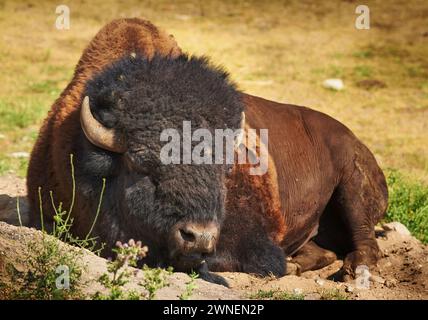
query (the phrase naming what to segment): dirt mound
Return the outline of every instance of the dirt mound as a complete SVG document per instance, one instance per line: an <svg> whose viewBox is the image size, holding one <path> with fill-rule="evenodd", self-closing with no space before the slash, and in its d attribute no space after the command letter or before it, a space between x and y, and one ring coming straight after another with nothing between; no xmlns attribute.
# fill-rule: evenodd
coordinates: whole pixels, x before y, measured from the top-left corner
<svg viewBox="0 0 428 320"><path fill-rule="evenodd" d="M30 269L29 260L29 255L32 251L28 249L28 244L42 241L42 232L37 230L24 227L16 227L0 221L0 300L8 297L8 292L16 283L16 275L22 275ZM107 260L99 257L91 252L84 249L80 249L61 243L60 245L64 247L68 252L82 252L79 256L79 262L82 266L82 276L79 280L81 293L83 297L92 297L97 291L106 294L110 293L98 281L101 275L107 272ZM191 292L189 299L240 299L240 294L220 285L210 283L197 278L194 282L195 288ZM174 273L167 277L167 285L156 292L155 299L177 299L186 291L190 278L187 274L181 273ZM140 285L144 278L144 272L140 270L129 267L129 270L132 274L129 283L124 286L124 290L129 291L133 291L144 295L148 292Z"/></svg>
<svg viewBox="0 0 428 320"><path fill-rule="evenodd" d="M377 235L378 243L384 255L378 264L378 270L367 276L369 281L365 284L358 285L356 281L352 283L345 283L334 281L335 275L340 269L343 261L338 260L331 265L322 269L303 273L301 277L293 276L286 276L278 279L258 278L246 274L232 273L225 273L221 274L228 282L232 289L240 292L244 295L261 298L265 297L278 296L275 292L285 291L292 294L291 298L298 297L310 299L428 299L428 247L410 235L403 231L402 227L394 228L399 223L391 223L377 229Z"/></svg>
<svg viewBox="0 0 428 320"><path fill-rule="evenodd" d="M342 261L338 260L331 265L320 270L303 273L301 277L287 276L280 278L261 278L241 273L216 273L228 283L230 289L198 279L195 283L197 288L192 292L191 299L238 299L243 298L296 299L428 299L428 248L412 236L404 226L398 223L390 223L377 228L376 233L377 239L384 256L378 263L378 270L372 274L362 273L358 281L347 283L335 281L335 276L342 265ZM21 273L28 269L28 244L41 240L41 232L24 227L16 227L0 222L0 283L14 283L9 270L16 270ZM16 209L17 196L20 196L20 207L23 225L27 221L28 207L25 200L25 180L9 176L0 178L0 219L11 224L18 224ZM107 261L85 250L82 261L86 267L82 275L83 293L88 296L103 289L97 280L107 269ZM185 290L190 279L188 275L181 273L175 273L168 278L169 286L158 291L156 299L177 299ZM133 290L144 291L138 284L144 277L143 272L135 269L135 276L126 287ZM0 286L0 298L2 298L2 286ZM63 244L73 250L77 250L70 246Z"/></svg>

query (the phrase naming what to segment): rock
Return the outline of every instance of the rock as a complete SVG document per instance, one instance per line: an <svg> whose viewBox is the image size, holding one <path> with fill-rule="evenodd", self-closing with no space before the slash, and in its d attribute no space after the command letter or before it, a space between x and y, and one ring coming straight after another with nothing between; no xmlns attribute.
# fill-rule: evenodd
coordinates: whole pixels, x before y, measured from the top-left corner
<svg viewBox="0 0 428 320"><path fill-rule="evenodd" d="M11 157L16 158L29 158L29 156L30 156L28 152L21 151L19 152L15 152L10 154Z"/></svg>
<svg viewBox="0 0 428 320"><path fill-rule="evenodd" d="M303 293L302 289L298 288L294 288L293 291L294 294L299 295Z"/></svg>
<svg viewBox="0 0 428 320"><path fill-rule="evenodd" d="M24 272L32 267L28 258L29 251L28 246L29 243L41 243L42 239L45 239L40 231L23 227L15 227L0 221L0 252L6 252L6 255L0 257L0 265L3 259L4 265L9 265L19 271ZM79 262L84 270L80 279L81 285L81 293L88 298L92 296L97 290L106 293L106 289L101 286L98 281L99 277L107 271L107 260L100 257L84 249L79 259ZM201 279L195 279L195 288L190 298L193 299L207 299L211 300L222 299L232 300L241 299L241 295L224 286L207 282ZM166 299L168 300L177 299L186 289L190 279L187 274L177 272L167 277L168 286L164 287L156 292L156 299ZM129 271L133 274L130 278L128 283L124 286L124 290L128 291L132 290L143 295L146 291L140 284L145 275L143 271L135 268L129 267ZM13 284L15 274L7 272L0 272L0 283ZM61 242L57 240L60 246L70 252L77 252L77 248ZM0 289L0 300L2 297L2 292Z"/></svg>
<svg viewBox="0 0 428 320"><path fill-rule="evenodd" d="M7 195L3 194L1 194L0 197L0 210L5 209L9 204L9 203L12 198Z"/></svg>
<svg viewBox="0 0 428 320"><path fill-rule="evenodd" d="M411 234L409 230L403 224L399 222L391 222L383 225L383 229L387 231L395 231L401 235L404 236L411 236Z"/></svg>
<svg viewBox="0 0 428 320"><path fill-rule="evenodd" d="M323 86L328 89L331 89L336 91L340 91L344 89L344 84L342 80L340 79L327 79L323 82Z"/></svg>
<svg viewBox="0 0 428 320"><path fill-rule="evenodd" d="M305 294L304 300L320 300L322 298L321 294L317 293L310 293L306 295Z"/></svg>
<svg viewBox="0 0 428 320"><path fill-rule="evenodd" d="M325 284L325 280L324 280L320 278L316 279L315 281L318 285L323 286Z"/></svg>
<svg viewBox="0 0 428 320"><path fill-rule="evenodd" d="M382 278L382 277L374 275L371 275L370 278L371 281L376 283L383 284L385 283L385 279Z"/></svg>
<svg viewBox="0 0 428 320"><path fill-rule="evenodd" d="M286 275L300 275L300 269L298 265L294 263L290 262L287 262L286 265Z"/></svg>
<svg viewBox="0 0 428 320"><path fill-rule="evenodd" d="M354 292L354 287L348 284L345 286L345 292L350 293Z"/></svg>
<svg viewBox="0 0 428 320"><path fill-rule="evenodd" d="M389 288L392 288L396 286L398 282L397 279L393 278L389 279L388 278L385 282L385 286Z"/></svg>
<svg viewBox="0 0 428 320"><path fill-rule="evenodd" d="M10 197L6 195L0 195L0 220L10 224L18 226L20 224L17 212L17 197ZM30 213L28 201L26 197L19 197L19 210L21 217L21 221L23 225L27 225L29 220L29 211Z"/></svg>

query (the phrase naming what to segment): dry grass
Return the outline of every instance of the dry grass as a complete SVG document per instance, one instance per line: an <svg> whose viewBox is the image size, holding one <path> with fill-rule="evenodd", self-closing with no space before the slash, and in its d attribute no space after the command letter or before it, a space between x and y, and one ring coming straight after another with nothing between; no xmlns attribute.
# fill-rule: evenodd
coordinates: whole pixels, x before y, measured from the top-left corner
<svg viewBox="0 0 428 320"><path fill-rule="evenodd" d="M136 16L146 18L174 35L182 48L190 53L210 55L215 62L225 66L244 91L274 100L308 106L327 113L345 123L372 149L383 167L399 168L406 174L428 182L428 25L428 5L427 1L367 1L371 14L371 30L357 30L354 26L356 1L268 1L229 1L222 3L215 1L119 1L68 1L71 11L71 30L61 31L55 29L55 7L63 2L45 1L0 1L0 135L0 175L12 170L25 176L27 160L10 158L10 153L17 151L30 151L42 120L50 106L72 76L73 69L83 49L99 28L113 18ZM327 90L320 85L328 77L339 77L344 80L346 89L340 93ZM386 88L365 89L356 85L359 80L376 79L386 84Z"/></svg>

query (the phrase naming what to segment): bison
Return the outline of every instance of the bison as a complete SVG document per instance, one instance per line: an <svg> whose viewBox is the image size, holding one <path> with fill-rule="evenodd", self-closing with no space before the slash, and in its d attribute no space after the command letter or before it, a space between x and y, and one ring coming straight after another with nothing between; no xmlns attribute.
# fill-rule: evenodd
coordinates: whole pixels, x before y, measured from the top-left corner
<svg viewBox="0 0 428 320"><path fill-rule="evenodd" d="M31 225L40 226L38 187L42 190L42 206L45 224L52 223L53 211L49 191L66 206L71 204L72 188L69 155L74 153L76 192L73 214L73 232L82 238L88 233L96 211L103 177L107 182L100 214L93 233L111 249L116 240L139 239L149 246L150 253L144 262L151 266L172 266L177 270L186 271L203 267L213 271L232 271L281 276L292 271L290 265L296 273L323 267L333 262L338 254L344 256L342 273L345 278L353 277L359 265L374 266L380 255L374 232L374 225L384 216L387 206L387 189L384 176L371 152L347 127L325 114L303 107L273 102L241 92L221 68L213 66L206 58L190 57L182 53L174 39L148 22L137 19L122 19L111 22L98 33L85 50L76 68L72 81L54 104L43 125L31 155L27 178L29 199L32 211ZM212 131L218 128L236 129L241 128L268 129L268 169L265 174L255 175L248 173L253 165L244 163L200 164L163 164L160 158L161 147L165 144L159 137L165 128L181 129L183 121L191 121L193 128L204 128Z"/></svg>

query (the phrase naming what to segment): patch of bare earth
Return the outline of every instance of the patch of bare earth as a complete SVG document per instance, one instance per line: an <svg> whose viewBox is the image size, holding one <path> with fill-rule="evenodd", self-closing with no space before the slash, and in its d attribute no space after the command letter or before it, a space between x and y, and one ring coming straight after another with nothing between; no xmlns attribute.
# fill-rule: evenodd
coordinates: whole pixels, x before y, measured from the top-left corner
<svg viewBox="0 0 428 320"><path fill-rule="evenodd" d="M343 283L334 280L336 274L342 266L342 261L338 260L331 265L322 269L303 273L300 277L294 276L287 276L280 278L261 278L241 273L217 273L228 282L230 288L214 284L201 280L196 281L197 286L190 299L232 299L249 298L260 290L267 291L283 291L293 294L303 295L306 299L317 299L343 297L350 299L428 299L428 247L410 235L398 225L393 223L377 228L377 239L384 256L378 263L378 270L370 275L368 290L360 287L357 283ZM9 224L0 222L0 283L6 283L13 284L8 270L14 269L22 272L27 269L28 242L40 241L41 232L24 227L20 228L10 225L18 223L16 211L16 199L20 195L20 205L23 223L27 222L28 206L25 201L25 180L11 176L0 177L0 220L9 222ZM83 292L89 296L97 291L102 289L97 281L98 277L106 271L106 260L99 257L85 250L82 261L86 267L82 278ZM189 277L182 273L174 273L168 280L170 285L160 290L157 295L157 299L175 299L185 290ZM143 290L138 284L143 277L142 271L137 271L135 277L128 286L132 289ZM0 287L0 300L3 294Z"/></svg>

